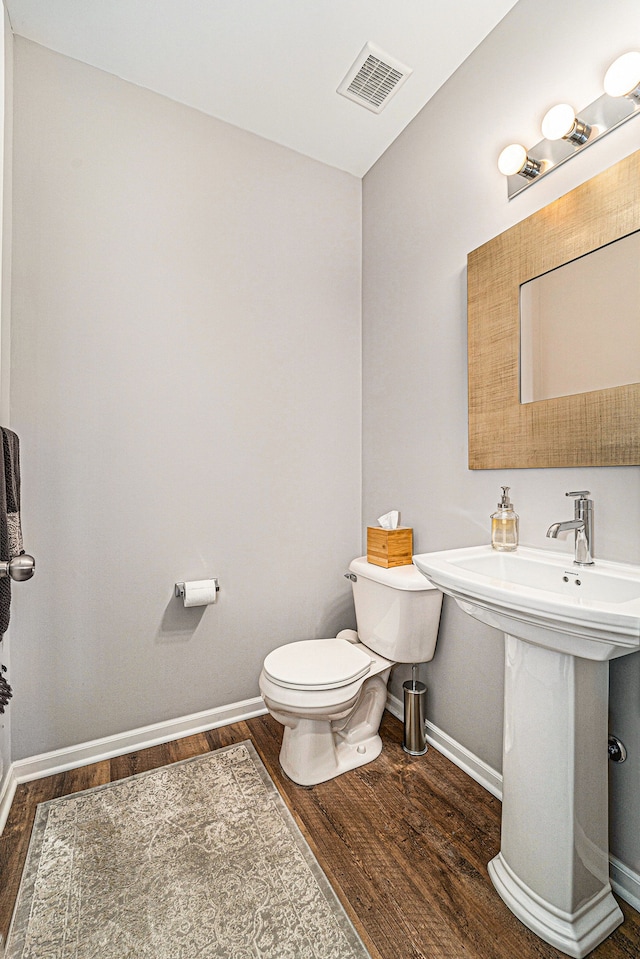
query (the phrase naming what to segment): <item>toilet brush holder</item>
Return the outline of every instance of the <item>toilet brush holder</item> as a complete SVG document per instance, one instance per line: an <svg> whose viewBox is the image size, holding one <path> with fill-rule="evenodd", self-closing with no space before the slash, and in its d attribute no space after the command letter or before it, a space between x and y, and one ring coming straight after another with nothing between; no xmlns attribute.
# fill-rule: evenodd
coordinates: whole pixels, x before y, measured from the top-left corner
<svg viewBox="0 0 640 959"><path fill-rule="evenodd" d="M423 755L428 749L426 738L426 694L427 688L425 684L412 678L403 684L404 698L404 733L403 750L409 754L415 756Z"/></svg>

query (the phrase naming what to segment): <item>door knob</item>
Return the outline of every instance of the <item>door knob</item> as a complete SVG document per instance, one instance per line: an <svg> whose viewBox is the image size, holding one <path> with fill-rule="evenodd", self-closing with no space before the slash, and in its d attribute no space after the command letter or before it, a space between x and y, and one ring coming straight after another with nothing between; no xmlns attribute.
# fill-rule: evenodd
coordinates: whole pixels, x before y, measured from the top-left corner
<svg viewBox="0 0 640 959"><path fill-rule="evenodd" d="M9 577L15 581L25 581L29 579L34 575L35 569L35 560L33 556L24 553L14 557L9 562L0 562L0 578Z"/></svg>

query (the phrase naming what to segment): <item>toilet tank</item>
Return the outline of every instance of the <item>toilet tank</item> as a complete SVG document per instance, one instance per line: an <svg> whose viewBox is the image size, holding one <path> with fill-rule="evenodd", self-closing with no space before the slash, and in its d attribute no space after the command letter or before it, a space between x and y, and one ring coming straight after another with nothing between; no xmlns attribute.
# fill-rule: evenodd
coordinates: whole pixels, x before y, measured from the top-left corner
<svg viewBox="0 0 640 959"><path fill-rule="evenodd" d="M351 577L359 639L364 645L388 659L404 663L425 662L431 660L435 651L443 594L427 580L414 565L409 565L386 569L367 562L365 556L352 561L349 567Z"/></svg>

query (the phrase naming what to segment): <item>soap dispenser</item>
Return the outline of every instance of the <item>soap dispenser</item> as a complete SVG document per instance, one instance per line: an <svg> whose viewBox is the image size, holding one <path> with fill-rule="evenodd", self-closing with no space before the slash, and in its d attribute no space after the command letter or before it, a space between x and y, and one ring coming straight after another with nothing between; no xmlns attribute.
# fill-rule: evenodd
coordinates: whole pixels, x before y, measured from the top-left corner
<svg viewBox="0 0 640 959"><path fill-rule="evenodd" d="M519 518L514 510L508 494L510 487L503 486L501 500L498 504L498 510L491 515L491 546L498 551L515 551L518 545Z"/></svg>

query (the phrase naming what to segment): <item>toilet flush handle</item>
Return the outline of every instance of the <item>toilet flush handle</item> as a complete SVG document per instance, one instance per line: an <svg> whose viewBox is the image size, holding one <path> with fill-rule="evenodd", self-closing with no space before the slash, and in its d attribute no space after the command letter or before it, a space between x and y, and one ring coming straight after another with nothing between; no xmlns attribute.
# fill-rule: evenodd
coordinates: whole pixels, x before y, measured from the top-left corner
<svg viewBox="0 0 640 959"><path fill-rule="evenodd" d="M344 573L344 577L348 579L353 582L357 582L357 575L351 572Z"/></svg>

